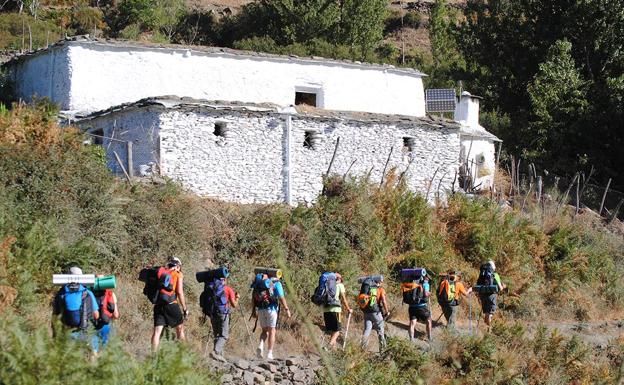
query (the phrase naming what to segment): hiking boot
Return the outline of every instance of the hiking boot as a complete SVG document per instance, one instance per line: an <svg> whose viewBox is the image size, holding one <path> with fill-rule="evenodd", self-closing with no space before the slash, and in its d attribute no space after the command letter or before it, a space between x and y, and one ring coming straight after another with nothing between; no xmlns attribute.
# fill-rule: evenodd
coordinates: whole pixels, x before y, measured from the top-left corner
<svg viewBox="0 0 624 385"><path fill-rule="evenodd" d="M258 347L256 350L256 357L261 359L262 357L263 359L263 349L262 347Z"/></svg>
<svg viewBox="0 0 624 385"><path fill-rule="evenodd" d="M211 352L210 355L210 356L213 360L223 362L227 362L227 360L221 355L215 352Z"/></svg>

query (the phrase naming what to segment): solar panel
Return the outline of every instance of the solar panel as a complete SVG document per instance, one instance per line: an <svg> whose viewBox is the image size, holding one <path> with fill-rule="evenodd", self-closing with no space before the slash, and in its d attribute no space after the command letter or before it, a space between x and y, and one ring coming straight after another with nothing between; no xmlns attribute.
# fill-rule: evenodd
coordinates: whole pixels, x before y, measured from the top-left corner
<svg viewBox="0 0 624 385"><path fill-rule="evenodd" d="M455 89L429 89L425 91L426 111L429 112L452 112L455 110L456 100Z"/></svg>

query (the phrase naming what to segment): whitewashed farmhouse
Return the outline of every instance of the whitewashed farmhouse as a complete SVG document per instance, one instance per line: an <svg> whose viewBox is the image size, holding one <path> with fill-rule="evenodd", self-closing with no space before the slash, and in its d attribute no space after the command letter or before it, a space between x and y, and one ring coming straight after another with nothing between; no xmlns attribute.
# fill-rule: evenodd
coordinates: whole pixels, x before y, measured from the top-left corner
<svg viewBox="0 0 624 385"><path fill-rule="evenodd" d="M132 175L147 175L154 173L173 178L198 194L241 203L313 203L322 189L322 178L334 156L331 172L341 175L366 176L377 183L390 168L403 175L411 190L431 193L429 198L458 186L458 171L470 174L483 189L491 186L494 169L494 142L499 140L478 124L478 99L463 95L457 107L455 121L426 117L422 73L414 70L354 62L263 54L216 48L149 45L136 43L75 38L60 42L44 50L21 56L7 63L19 97L30 100L33 96L47 97L61 106L63 116L93 135L94 142L107 148L108 164L114 172Z"/></svg>

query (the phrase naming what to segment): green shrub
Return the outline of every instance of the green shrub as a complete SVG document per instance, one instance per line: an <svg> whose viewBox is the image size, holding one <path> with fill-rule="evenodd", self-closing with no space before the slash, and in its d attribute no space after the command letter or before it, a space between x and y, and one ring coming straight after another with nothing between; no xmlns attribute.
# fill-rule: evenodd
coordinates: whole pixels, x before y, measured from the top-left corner
<svg viewBox="0 0 624 385"><path fill-rule="evenodd" d="M61 28L54 24L25 14L11 13L0 13L0 49L19 50L29 50L29 32L28 28L29 26L32 34L32 50L44 47L49 42L50 44L58 40L61 36ZM21 44L24 40L24 45Z"/></svg>

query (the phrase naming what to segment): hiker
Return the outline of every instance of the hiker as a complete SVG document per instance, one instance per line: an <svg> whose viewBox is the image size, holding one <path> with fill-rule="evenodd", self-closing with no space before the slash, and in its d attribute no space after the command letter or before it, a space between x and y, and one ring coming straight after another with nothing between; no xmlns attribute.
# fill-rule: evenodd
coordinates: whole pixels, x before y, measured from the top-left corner
<svg viewBox="0 0 624 385"><path fill-rule="evenodd" d="M485 325L486 323L489 332L493 315L497 309L497 293L506 289L506 285L502 283L499 275L496 271L496 265L492 259L481 266L478 280L475 289L479 294Z"/></svg>
<svg viewBox="0 0 624 385"><path fill-rule="evenodd" d="M239 294L231 287L227 285L228 277L216 278L206 284L205 293L205 300L202 305L205 314L209 315L210 317L214 338L214 343L213 352L211 352L211 357L216 360L224 362L226 361L223 355L224 347L229 337L230 312L232 308L237 308L239 299Z"/></svg>
<svg viewBox="0 0 624 385"><path fill-rule="evenodd" d="M252 285L252 317L256 319L256 323L259 323L262 330L260 337L260 342L256 352L257 358L263 358L264 346L266 341L267 349L267 359L274 359L273 352L276 336L276 330L279 313L281 308L285 310L288 318L290 318L291 314L286 301L283 286L279 279L275 278L269 278L267 274L260 273L256 275Z"/></svg>
<svg viewBox="0 0 624 385"><path fill-rule="evenodd" d="M363 348L367 348L369 336L374 328L377 333L379 341L379 348L380 352L386 347L386 340L384 332L384 318L388 313L388 308L384 288L382 287L383 283L383 276L373 276L371 277L365 277L360 279L362 284L358 298L358 304L364 315L364 329L361 344Z"/></svg>
<svg viewBox="0 0 624 385"><path fill-rule="evenodd" d="M344 306L347 312L351 315L352 311L346 299L346 291L341 274L335 272L335 278L336 282L335 289L335 295L332 302L323 305L322 308L324 319L325 328L326 332L330 334L330 338L329 345L331 349L335 349L341 329L341 322L342 306Z"/></svg>
<svg viewBox="0 0 624 385"><path fill-rule="evenodd" d="M430 287L429 280L426 269L420 269L422 272L411 281L410 301L408 302L409 328L408 332L410 341L413 342L415 338L415 331L417 323L422 321L426 326L426 333L428 342L432 340L432 324L431 313L428 305L430 294ZM405 301L405 290L404 292L404 303Z"/></svg>
<svg viewBox="0 0 624 385"><path fill-rule="evenodd" d="M466 289L464 285L461 281L461 277L460 273L453 270L444 275L438 287L437 294L438 302L442 309L444 316L447 321L447 328L454 329L459 307L461 296L466 297L472 293L472 288Z"/></svg>
<svg viewBox="0 0 624 385"><path fill-rule="evenodd" d="M81 284L75 283L72 283L62 286L55 296L53 303L53 316L59 316L63 325L72 329L71 337L83 341L88 341L91 336L91 345L93 350L97 352L96 337L90 335L89 328L92 324L98 320L100 316L99 308L93 292ZM74 275L83 275L82 271L78 266L74 266L69 269L69 274Z"/></svg>
<svg viewBox="0 0 624 385"><path fill-rule="evenodd" d="M100 310L100 316L95 323L97 342L96 351L99 351L100 343L102 348L108 343L112 328L111 324L113 319L119 319L119 312L117 304L117 299L115 293L110 289L104 289L102 290L94 290L93 293L96 299L96 301ZM96 278L100 278L104 277L101 273Z"/></svg>
<svg viewBox="0 0 624 385"><path fill-rule="evenodd" d="M174 257L170 259L165 268L159 268L158 278L166 274L170 275L169 288L160 288L158 294L158 300L154 305L153 311L154 321L154 327L151 341L153 351L157 350L162 332L165 326L175 328L177 340L185 340L185 335L183 322L188 315L188 311L183 290L183 275L181 271L181 262L179 258ZM180 308L181 304L182 310Z"/></svg>

